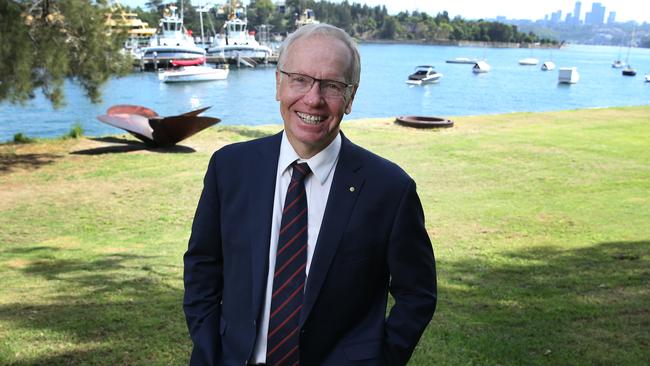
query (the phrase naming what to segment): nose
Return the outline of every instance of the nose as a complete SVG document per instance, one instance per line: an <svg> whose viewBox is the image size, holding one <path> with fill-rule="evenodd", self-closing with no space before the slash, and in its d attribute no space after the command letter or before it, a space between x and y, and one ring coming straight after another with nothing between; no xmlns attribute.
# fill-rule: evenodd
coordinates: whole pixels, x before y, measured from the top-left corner
<svg viewBox="0 0 650 366"><path fill-rule="evenodd" d="M311 88L307 91L303 97L303 101L308 105L313 106L317 106L321 105L324 101L321 91L320 85L320 81L315 81Z"/></svg>

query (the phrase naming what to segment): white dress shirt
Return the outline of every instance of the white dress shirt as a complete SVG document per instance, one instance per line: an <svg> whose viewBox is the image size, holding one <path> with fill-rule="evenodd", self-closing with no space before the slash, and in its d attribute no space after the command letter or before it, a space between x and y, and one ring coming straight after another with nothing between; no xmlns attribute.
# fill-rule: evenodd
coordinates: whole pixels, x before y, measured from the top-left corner
<svg viewBox="0 0 650 366"><path fill-rule="evenodd" d="M329 194L331 185L341 146L341 138L340 134L323 150L311 158L306 160L299 157L287 139L286 132L283 132L276 176L269 254L269 269L267 279L265 299L253 355L249 363L266 363L267 337L268 332L276 254L286 192L291 180L292 170L291 165L296 159L300 163L307 162L313 174L306 177L304 182L307 200L308 229L308 239L306 273L308 277L311 262L315 248Z"/></svg>

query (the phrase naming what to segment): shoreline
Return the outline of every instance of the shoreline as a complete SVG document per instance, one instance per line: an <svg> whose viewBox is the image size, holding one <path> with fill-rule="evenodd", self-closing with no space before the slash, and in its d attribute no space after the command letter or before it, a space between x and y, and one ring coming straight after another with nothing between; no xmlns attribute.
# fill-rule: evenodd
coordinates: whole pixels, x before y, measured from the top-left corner
<svg viewBox="0 0 650 366"><path fill-rule="evenodd" d="M451 119L462 118L479 118L484 115L487 118L492 118L499 115L508 116L519 114L531 114L536 115L552 113L573 112L596 110L604 110L650 108L650 103L645 105L623 106L611 106L591 107L559 110L539 111L520 111L461 115L452 115L454 114L436 115L436 117ZM21 134L32 141L26 142L17 142L12 139L0 141L0 147L21 146L33 144L37 143L50 142L58 140L62 141L66 140L73 141L77 138L70 137L67 133L55 136L39 137L30 136L21 132L16 132L16 134ZM254 129L256 128L265 129L279 126L282 129L282 123L269 123L267 124L217 124L209 128L235 128L242 127ZM399 116L385 116L383 117L368 117L345 119L342 120L342 124L347 124L365 121L377 121L390 120L392 121ZM98 139L103 138L124 136L135 139L134 141L139 141L132 135L126 131L119 132L121 133L93 135L83 133L78 138Z"/></svg>
<svg viewBox="0 0 650 366"><path fill-rule="evenodd" d="M357 39L360 44L406 44L427 45L444 46L467 47L505 48L538 49L560 49L568 47L568 44L564 43L555 45L551 44L529 43L507 42L495 42L473 41L467 41L463 40L459 41L445 40L428 40L424 39L420 40L395 40L373 39Z"/></svg>

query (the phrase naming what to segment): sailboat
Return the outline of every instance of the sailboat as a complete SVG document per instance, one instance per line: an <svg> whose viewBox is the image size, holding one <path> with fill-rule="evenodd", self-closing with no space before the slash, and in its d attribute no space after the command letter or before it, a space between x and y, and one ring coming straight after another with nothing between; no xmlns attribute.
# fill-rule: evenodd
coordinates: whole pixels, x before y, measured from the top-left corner
<svg viewBox="0 0 650 366"><path fill-rule="evenodd" d="M621 59L621 48L619 45L619 49L618 56L614 62L612 64L612 68L622 68L626 65L625 64Z"/></svg>
<svg viewBox="0 0 650 366"><path fill-rule="evenodd" d="M626 56L625 67L622 71L622 75L625 76L636 76L636 72L629 63L629 57L630 51L635 35L635 31L633 31L631 39L628 48L627 54Z"/></svg>

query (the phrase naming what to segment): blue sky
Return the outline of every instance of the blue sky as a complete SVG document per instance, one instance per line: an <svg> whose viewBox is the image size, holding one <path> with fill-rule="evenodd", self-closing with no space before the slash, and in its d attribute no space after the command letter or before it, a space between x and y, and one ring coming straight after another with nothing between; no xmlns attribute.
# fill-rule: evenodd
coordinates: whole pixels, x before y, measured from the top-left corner
<svg viewBox="0 0 650 366"><path fill-rule="evenodd" d="M500 15L505 16L510 19L530 19L535 20L543 18L545 14L549 14L558 10L562 10L562 19L568 13L573 12L575 1L571 0L555 0L533 1L511 0L493 0L487 1L465 0L347 0L351 3L364 3L370 6L385 5L391 15L403 10L421 10L433 15L444 10L448 11L452 17L458 15L468 19L495 18ZM606 17L610 10L617 12L616 21L624 21L635 20L639 22L650 22L650 1L644 0L600 0L601 4L606 7ZM142 6L148 1L144 0L121 0L122 4L132 6ZM584 13L591 9L592 1L582 1L581 17L584 21ZM191 0L194 5L209 3L223 3L226 1L210 0ZM341 0L329 0L336 2ZM247 0L242 1L247 4Z"/></svg>

